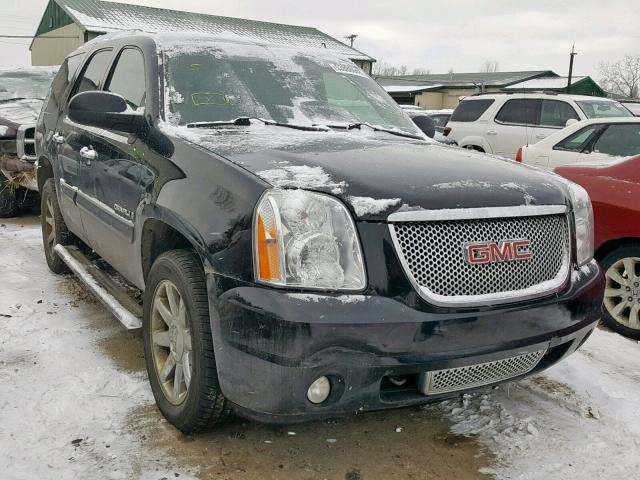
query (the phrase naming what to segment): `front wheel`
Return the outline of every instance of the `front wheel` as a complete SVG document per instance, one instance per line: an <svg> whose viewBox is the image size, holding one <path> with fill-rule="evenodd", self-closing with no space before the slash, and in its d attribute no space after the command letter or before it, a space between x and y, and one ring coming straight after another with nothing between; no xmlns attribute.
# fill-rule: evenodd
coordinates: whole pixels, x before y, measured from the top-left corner
<svg viewBox="0 0 640 480"><path fill-rule="evenodd" d="M640 245L625 245L614 250L604 257L600 263L605 272L606 284L604 298L603 320L605 324L622 335L635 339L640 339Z"/></svg>
<svg viewBox="0 0 640 480"><path fill-rule="evenodd" d="M68 270L64 263L54 250L56 244L60 244L65 245L70 243L71 234L67 228L61 213L56 195L54 179L52 178L47 180L43 186L41 193L41 224L45 256L48 266L52 272L57 274L66 273Z"/></svg>
<svg viewBox="0 0 640 480"><path fill-rule="evenodd" d="M192 433L205 430L222 422L230 414L230 407L219 386L209 316L208 297L203 268L199 258L192 252L184 250L174 250L161 255L154 263L150 271L144 296L143 330L146 367L156 403L167 420L184 433Z"/></svg>

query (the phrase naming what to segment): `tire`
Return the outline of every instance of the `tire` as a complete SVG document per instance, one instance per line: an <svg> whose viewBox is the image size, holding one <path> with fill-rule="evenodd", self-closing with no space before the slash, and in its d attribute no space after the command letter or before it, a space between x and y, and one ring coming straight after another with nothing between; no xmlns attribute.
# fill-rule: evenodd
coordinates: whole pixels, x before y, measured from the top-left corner
<svg viewBox="0 0 640 480"><path fill-rule="evenodd" d="M640 244L632 244L619 247L608 254L601 260L600 265L605 273L606 287L603 305L603 322L613 330L629 338L640 340Z"/></svg>
<svg viewBox="0 0 640 480"><path fill-rule="evenodd" d="M56 195L54 179L50 178L44 183L41 193L41 212L40 216L45 256L49 269L56 274L68 273L67 267L57 254L53 251L53 247L57 244L67 245L71 243L72 233L68 230L61 213Z"/></svg>
<svg viewBox="0 0 640 480"><path fill-rule="evenodd" d="M195 433L209 429L223 422L231 412L230 404L223 395L219 385L209 315L208 296L203 268L200 260L193 252L185 250L174 250L163 254L154 262L148 276L144 297L143 332L146 365L151 386L158 407L167 420L184 433ZM180 322L180 312L185 312ZM169 318L164 320L166 314Z"/></svg>
<svg viewBox="0 0 640 480"><path fill-rule="evenodd" d="M0 218L5 218L14 217L18 210L19 205L15 188L11 186L9 181L0 174Z"/></svg>

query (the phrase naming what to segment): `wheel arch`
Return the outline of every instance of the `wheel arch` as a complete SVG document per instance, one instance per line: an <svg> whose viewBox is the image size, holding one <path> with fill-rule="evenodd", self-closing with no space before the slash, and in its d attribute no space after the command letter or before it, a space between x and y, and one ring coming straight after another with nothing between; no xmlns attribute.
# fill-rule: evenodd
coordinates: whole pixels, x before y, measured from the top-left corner
<svg viewBox="0 0 640 480"><path fill-rule="evenodd" d="M48 158L44 156L40 156L37 161L36 178L38 189L41 192L45 182L50 178L54 177L53 167Z"/></svg>
<svg viewBox="0 0 640 480"><path fill-rule="evenodd" d="M634 237L621 237L623 238L612 239L605 242L599 246L594 255L595 259L599 262L610 253L619 248L624 246L635 245L640 246L640 238Z"/></svg>

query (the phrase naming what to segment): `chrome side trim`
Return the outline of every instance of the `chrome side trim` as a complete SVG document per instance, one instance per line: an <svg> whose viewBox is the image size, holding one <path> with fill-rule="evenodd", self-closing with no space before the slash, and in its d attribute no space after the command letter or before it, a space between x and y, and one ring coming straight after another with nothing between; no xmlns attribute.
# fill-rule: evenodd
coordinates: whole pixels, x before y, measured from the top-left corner
<svg viewBox="0 0 640 480"><path fill-rule="evenodd" d="M77 194L85 200L98 208L105 213L129 227L133 228L135 224L131 221L117 214L115 210L102 202L89 195L85 193L81 190L76 188Z"/></svg>
<svg viewBox="0 0 640 480"><path fill-rule="evenodd" d="M74 194L78 192L79 191L78 187L70 185L67 182L64 178L60 178L60 184L63 189L65 189L73 193Z"/></svg>
<svg viewBox="0 0 640 480"><path fill-rule="evenodd" d="M550 215L566 213L568 209L566 205L520 205L522 206L455 209L421 210L391 213L387 218L387 222L408 222L431 221L464 220L520 217Z"/></svg>

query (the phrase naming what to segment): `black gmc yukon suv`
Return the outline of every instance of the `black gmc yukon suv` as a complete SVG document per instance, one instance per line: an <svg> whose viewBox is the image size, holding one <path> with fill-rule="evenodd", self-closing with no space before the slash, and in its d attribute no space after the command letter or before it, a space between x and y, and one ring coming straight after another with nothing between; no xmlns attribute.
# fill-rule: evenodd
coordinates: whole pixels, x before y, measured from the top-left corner
<svg viewBox="0 0 640 480"><path fill-rule="evenodd" d="M592 258L592 216L589 198L582 188L550 174L507 161L441 145L427 139L379 86L347 60L321 49L303 50L240 39L134 32L103 37L80 48L65 60L42 110L36 129L37 178L42 196L42 225L46 260L54 273L73 270L126 326L143 328L146 363L155 399L166 418L184 432L198 431L220 422L231 410L262 421L288 422L424 403L518 378L543 370L573 352L589 337L600 315L603 286L601 273ZM143 293L142 307L102 284L91 265L92 250Z"/></svg>

